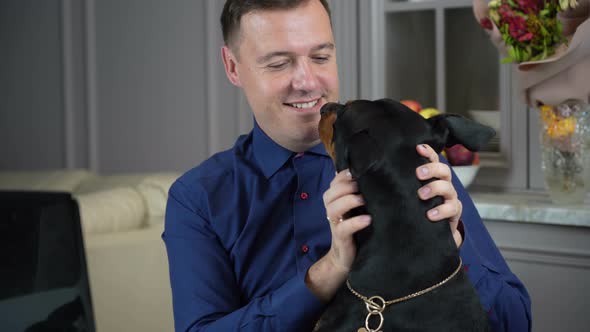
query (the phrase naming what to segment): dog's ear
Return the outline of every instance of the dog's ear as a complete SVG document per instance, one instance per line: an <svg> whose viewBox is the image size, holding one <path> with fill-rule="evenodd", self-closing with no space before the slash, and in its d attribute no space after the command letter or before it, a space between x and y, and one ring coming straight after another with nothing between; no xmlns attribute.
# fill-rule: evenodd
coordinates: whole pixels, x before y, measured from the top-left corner
<svg viewBox="0 0 590 332"><path fill-rule="evenodd" d="M345 154L348 167L355 178L362 176L365 172L375 165L381 158L382 154L382 150L381 146L377 140L373 138L367 130L361 130L350 137L346 145Z"/></svg>
<svg viewBox="0 0 590 332"><path fill-rule="evenodd" d="M443 146L450 147L456 144L461 144L471 151L480 151L487 142L496 135L495 129L458 115L452 114L439 114L426 120L431 124L433 134L435 135L435 142L424 142L429 144L438 151L438 145L442 151Z"/></svg>

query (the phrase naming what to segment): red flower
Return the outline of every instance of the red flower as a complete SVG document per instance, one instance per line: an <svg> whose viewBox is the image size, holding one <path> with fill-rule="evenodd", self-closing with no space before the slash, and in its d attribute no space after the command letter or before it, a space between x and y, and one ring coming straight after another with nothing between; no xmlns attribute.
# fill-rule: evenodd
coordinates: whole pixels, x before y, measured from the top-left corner
<svg viewBox="0 0 590 332"><path fill-rule="evenodd" d="M535 14L539 12L541 5L541 1L537 0L518 0L517 2L521 9L524 13L529 13L531 12Z"/></svg>
<svg viewBox="0 0 590 332"><path fill-rule="evenodd" d="M515 39L519 40L522 38L528 38L528 34L530 34L530 39L532 39L532 33L527 32L527 26L525 18L524 18L520 16L514 16L508 20L510 36L514 38ZM527 40L529 39L524 39Z"/></svg>
<svg viewBox="0 0 590 332"><path fill-rule="evenodd" d="M498 9L498 12L501 18L501 22L504 23L505 23L510 19L515 16L511 8L507 3L503 3Z"/></svg>
<svg viewBox="0 0 590 332"><path fill-rule="evenodd" d="M486 17L483 18L479 21L481 27L487 30L492 30L493 28L492 23L490 19Z"/></svg>
<svg viewBox="0 0 590 332"><path fill-rule="evenodd" d="M532 40L534 35L533 34L532 32L527 32L527 33L519 37L518 40L519 41L521 42L528 41Z"/></svg>

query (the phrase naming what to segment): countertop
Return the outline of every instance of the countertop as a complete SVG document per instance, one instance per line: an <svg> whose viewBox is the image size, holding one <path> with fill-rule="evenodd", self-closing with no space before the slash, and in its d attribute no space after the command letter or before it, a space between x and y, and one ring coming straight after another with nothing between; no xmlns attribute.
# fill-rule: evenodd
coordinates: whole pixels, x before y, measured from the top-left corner
<svg viewBox="0 0 590 332"><path fill-rule="evenodd" d="M496 220L557 225L590 227L590 204L587 199L584 204L576 205L557 205L551 202L548 195L540 193L496 193L474 192L470 194L481 216L485 220Z"/></svg>

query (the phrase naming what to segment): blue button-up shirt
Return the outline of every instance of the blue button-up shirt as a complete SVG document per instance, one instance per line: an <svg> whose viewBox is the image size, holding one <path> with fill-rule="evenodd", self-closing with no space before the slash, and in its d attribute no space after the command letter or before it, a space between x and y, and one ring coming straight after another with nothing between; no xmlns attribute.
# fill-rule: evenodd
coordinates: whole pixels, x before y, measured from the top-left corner
<svg viewBox="0 0 590 332"><path fill-rule="evenodd" d="M256 124L251 133L240 137L233 148L215 155L179 178L170 189L163 237L168 254L176 331L310 331L325 307L306 287L304 280L308 268L327 252L331 243L329 227L322 198L335 174L334 165L321 144L302 154L296 154L281 147L273 141ZM465 239L460 250L468 276L476 289L496 331L530 331L530 299L523 285L510 271L484 226L471 200L460 183L454 180L455 187L463 204L462 218L465 230Z"/></svg>

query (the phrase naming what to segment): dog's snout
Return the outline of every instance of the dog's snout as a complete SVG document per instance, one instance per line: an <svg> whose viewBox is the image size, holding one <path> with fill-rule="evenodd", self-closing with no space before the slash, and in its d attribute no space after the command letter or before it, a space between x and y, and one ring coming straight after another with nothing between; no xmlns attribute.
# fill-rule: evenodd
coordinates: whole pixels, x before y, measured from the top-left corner
<svg viewBox="0 0 590 332"><path fill-rule="evenodd" d="M330 103L326 103L328 104L325 104L321 107L320 112L321 115L325 115L329 113L330 111L329 107Z"/></svg>
<svg viewBox="0 0 590 332"><path fill-rule="evenodd" d="M340 104L330 102L325 104L321 107L320 112L321 115L325 115L330 113L336 111L339 105Z"/></svg>

